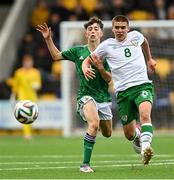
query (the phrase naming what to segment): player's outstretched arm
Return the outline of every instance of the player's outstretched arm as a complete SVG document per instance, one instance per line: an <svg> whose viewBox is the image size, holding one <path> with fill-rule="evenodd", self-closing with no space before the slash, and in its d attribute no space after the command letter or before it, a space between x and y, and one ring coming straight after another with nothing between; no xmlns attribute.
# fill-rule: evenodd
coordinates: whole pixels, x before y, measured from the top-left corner
<svg viewBox="0 0 174 180"><path fill-rule="evenodd" d="M50 53L54 61L55 60L60 60L64 59L61 54L61 53L57 48L54 43L51 36L51 28L46 25L48 24L44 23L43 24L37 25L36 28L37 31L41 32L42 35L45 40L46 43Z"/></svg>
<svg viewBox="0 0 174 180"><path fill-rule="evenodd" d="M145 37L145 39L142 45L143 52L145 56L145 58L147 62L148 69L152 72L156 70L155 69L157 63L156 62L152 57L148 41Z"/></svg>
<svg viewBox="0 0 174 180"><path fill-rule="evenodd" d="M82 66L82 70L86 80L93 79L95 78L95 73L93 69L91 67L91 61L89 56L83 61Z"/></svg>

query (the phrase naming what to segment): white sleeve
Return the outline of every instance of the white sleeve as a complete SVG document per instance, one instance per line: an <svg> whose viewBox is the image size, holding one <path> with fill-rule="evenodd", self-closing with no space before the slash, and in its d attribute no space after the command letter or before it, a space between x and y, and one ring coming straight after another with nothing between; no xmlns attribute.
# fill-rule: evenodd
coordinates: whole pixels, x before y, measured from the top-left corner
<svg viewBox="0 0 174 180"><path fill-rule="evenodd" d="M138 45L141 46L144 41L144 39L145 39L143 34L137 31L135 31L136 37L138 41Z"/></svg>
<svg viewBox="0 0 174 180"><path fill-rule="evenodd" d="M102 59L106 56L106 45L105 41L101 43L91 54L95 54L97 56Z"/></svg>

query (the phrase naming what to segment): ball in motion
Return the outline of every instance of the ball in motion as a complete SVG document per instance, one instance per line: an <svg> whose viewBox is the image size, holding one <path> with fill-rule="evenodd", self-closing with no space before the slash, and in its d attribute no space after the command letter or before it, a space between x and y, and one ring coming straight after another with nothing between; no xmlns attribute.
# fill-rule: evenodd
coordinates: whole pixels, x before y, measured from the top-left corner
<svg viewBox="0 0 174 180"><path fill-rule="evenodd" d="M24 101L20 101L16 104L14 114L16 119L21 123L26 124L30 124L32 123L37 119L38 115L38 106L33 102L29 100L22 100Z"/></svg>

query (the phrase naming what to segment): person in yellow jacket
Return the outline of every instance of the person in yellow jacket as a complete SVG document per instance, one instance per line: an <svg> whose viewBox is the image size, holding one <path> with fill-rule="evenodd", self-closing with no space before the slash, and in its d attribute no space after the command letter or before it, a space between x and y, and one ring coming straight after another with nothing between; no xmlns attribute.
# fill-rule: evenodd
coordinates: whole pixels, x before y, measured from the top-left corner
<svg viewBox="0 0 174 180"><path fill-rule="evenodd" d="M33 67L34 65L34 63L32 55L27 54L23 56L22 61L22 67L18 69L15 71L12 86L12 90L17 100L30 100L34 102L38 101L37 100L37 92L41 87L41 75L39 70ZM23 125L23 129L24 137L25 139L30 140L32 137L32 129L31 125L30 125L26 124L28 125Z"/></svg>

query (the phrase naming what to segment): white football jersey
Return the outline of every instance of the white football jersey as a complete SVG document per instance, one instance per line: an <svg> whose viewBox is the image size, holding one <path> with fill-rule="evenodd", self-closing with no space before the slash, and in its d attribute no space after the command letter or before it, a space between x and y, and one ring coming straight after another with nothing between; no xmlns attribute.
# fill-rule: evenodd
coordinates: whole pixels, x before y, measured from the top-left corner
<svg viewBox="0 0 174 180"><path fill-rule="evenodd" d="M138 85L145 83L152 82L148 79L147 70L147 69L144 56L142 50L141 46L144 41L144 37L140 32L136 31L132 31L127 34L127 38L124 41L120 42L118 41L114 38L110 38L102 42L96 49L92 54L94 53L95 54L101 58L107 58L108 63L110 67L112 74L114 85L116 92L125 90L130 87Z"/></svg>

